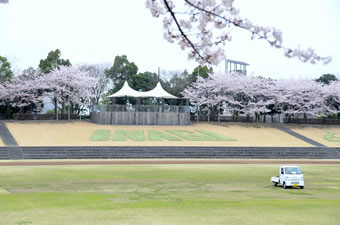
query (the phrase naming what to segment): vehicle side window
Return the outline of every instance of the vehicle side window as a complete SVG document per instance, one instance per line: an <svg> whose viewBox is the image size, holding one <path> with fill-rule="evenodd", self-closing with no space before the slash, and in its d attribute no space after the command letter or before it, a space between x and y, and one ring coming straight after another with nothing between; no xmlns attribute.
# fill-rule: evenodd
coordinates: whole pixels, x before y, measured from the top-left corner
<svg viewBox="0 0 340 225"><path fill-rule="evenodd" d="M284 174L284 171L282 167L281 170L281 174Z"/></svg>

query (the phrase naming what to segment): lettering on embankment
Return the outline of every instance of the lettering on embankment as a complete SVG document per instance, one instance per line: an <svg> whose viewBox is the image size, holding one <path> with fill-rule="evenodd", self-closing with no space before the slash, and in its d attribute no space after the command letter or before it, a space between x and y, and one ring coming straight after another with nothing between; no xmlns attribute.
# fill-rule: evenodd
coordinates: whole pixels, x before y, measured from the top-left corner
<svg viewBox="0 0 340 225"><path fill-rule="evenodd" d="M340 142L340 133L330 132L328 132L324 137L327 141L334 142Z"/></svg>
<svg viewBox="0 0 340 225"><path fill-rule="evenodd" d="M182 140L189 141L237 141L236 139L219 134L210 131L202 130L189 131L187 130L176 130L174 129L162 131L150 130L136 130L132 131L126 130L115 130L111 135L111 130L105 129L95 130L90 139L92 141L110 141L108 140L116 141L127 141L129 140L138 142L139 141L184 141Z"/></svg>

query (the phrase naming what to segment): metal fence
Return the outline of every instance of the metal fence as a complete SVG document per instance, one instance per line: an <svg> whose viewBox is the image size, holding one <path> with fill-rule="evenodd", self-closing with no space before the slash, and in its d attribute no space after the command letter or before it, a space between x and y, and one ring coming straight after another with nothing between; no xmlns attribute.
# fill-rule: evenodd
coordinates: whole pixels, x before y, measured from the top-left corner
<svg viewBox="0 0 340 225"><path fill-rule="evenodd" d="M92 105L91 108L91 112L163 112L184 113L189 113L190 111L190 107L188 106L180 106L160 105Z"/></svg>
<svg viewBox="0 0 340 225"><path fill-rule="evenodd" d="M257 120L253 117L235 116L223 116L217 117L219 116L199 115L197 119L197 115L191 115L191 120L194 121L209 121L214 122L218 121L223 122L248 122L269 123L276 123L297 124L309 124L330 125L340 125L340 119L322 118L283 118L281 119L277 118L273 118L269 116L268 115L266 119L263 117Z"/></svg>
<svg viewBox="0 0 340 225"><path fill-rule="evenodd" d="M256 120L252 117L242 117L224 116L219 116L221 117L216 116L200 115L199 115L197 119L197 115L191 115L191 120L194 121L212 121L217 122L215 121L226 122L253 122Z"/></svg>
<svg viewBox="0 0 340 225"><path fill-rule="evenodd" d="M283 123L300 124L312 124L329 125L340 125L340 119L322 118L284 118L283 121Z"/></svg>
<svg viewBox="0 0 340 225"><path fill-rule="evenodd" d="M56 115L54 114L32 114L26 113L28 114L22 113L15 113L17 114L13 114L13 119L16 120L56 120ZM70 119L72 120L79 119L80 116L76 114L69 114L71 115L65 114L58 114L58 120L66 120Z"/></svg>

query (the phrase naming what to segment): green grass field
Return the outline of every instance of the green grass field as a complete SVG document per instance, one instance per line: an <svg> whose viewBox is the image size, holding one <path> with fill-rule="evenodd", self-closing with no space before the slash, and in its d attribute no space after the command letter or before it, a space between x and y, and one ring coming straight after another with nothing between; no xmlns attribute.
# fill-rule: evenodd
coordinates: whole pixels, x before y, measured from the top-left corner
<svg viewBox="0 0 340 225"><path fill-rule="evenodd" d="M186 225L209 224L262 225L273 224L278 225L282 224L335 225L340 223L340 165L302 165L305 177L305 190L291 189L285 190L280 187L275 187L269 182L270 177L278 173L278 165L111 165L101 166L57 166L23 167L0 167L0 224L23 225L32 224L51 225L68 225L143 224L175 224Z"/></svg>

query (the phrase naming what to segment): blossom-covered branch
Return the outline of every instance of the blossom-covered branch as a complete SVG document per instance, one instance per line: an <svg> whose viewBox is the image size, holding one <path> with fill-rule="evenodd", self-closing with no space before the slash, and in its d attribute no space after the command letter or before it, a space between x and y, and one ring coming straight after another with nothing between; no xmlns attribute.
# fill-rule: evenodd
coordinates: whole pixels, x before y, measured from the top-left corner
<svg viewBox="0 0 340 225"><path fill-rule="evenodd" d="M226 42L232 40L231 31L233 26L250 32L252 39L256 38L265 40L272 46L278 48L283 49L285 56L291 58L295 57L304 62L309 62L313 64L317 62L330 63L331 57L322 57L315 53L313 49L304 50L299 48L295 49L286 47L282 45L282 35L280 30L273 28L255 25L247 19L242 18L238 16L239 10L234 7L234 0L182 0L183 5L175 6L174 0L146 0L146 7L150 9L151 13L154 17L163 17L164 38L171 43L176 42L180 45L181 49L189 51L188 57L197 61L202 64L207 63L216 65L225 58L225 54L223 46ZM175 11L180 8L180 12ZM176 3L182 2L178 0Z"/></svg>

